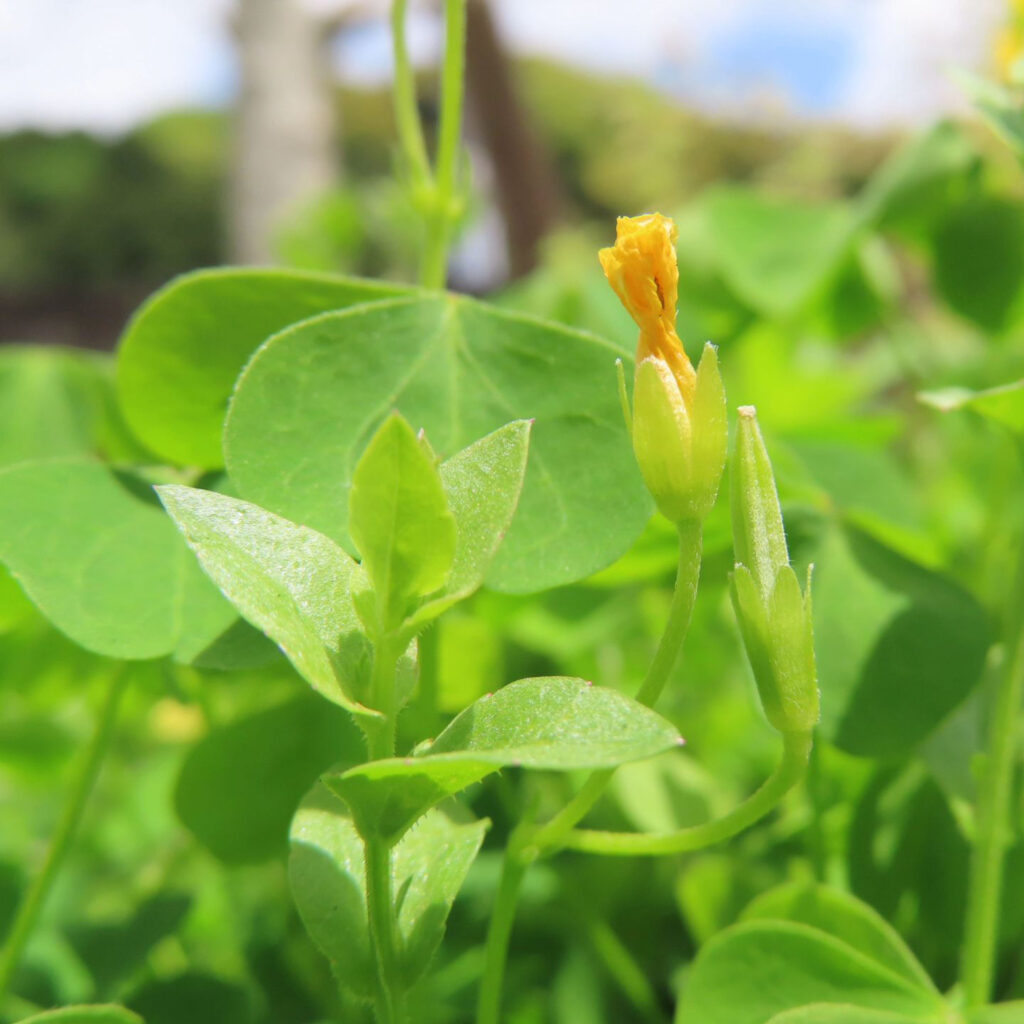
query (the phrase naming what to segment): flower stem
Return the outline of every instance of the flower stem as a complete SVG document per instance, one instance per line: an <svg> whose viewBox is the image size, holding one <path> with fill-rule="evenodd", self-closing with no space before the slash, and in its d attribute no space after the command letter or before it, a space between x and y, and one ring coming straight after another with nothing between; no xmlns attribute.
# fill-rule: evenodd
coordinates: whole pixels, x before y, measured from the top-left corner
<svg viewBox="0 0 1024 1024"><path fill-rule="evenodd" d="M1019 712L1024 694L1024 550L1023 546L1020 554L1008 636L1008 657L1000 679L990 717L987 758L978 784L977 827L970 870L964 944L961 967L961 979L967 1008L983 1006L991 1000L995 972L1005 855L1011 836L1012 783L1016 756L1015 743Z"/></svg>
<svg viewBox="0 0 1024 1024"><path fill-rule="evenodd" d="M431 173L418 108L415 78L407 48L405 30L407 0L393 0L391 11L391 23L394 69L394 85L393 96L395 117L400 146L409 168L414 183L422 186L431 182Z"/></svg>
<svg viewBox="0 0 1024 1024"><path fill-rule="evenodd" d="M502 871L488 931L486 943L484 972L478 996L476 1024L500 1024L502 994L509 942L515 917L519 892L528 864L511 841L503 860Z"/></svg>
<svg viewBox="0 0 1024 1024"><path fill-rule="evenodd" d="M21 904L0 959L0 1002L7 992L23 951L37 922L53 883L73 842L87 802L108 749L120 701L128 676L128 665L123 663L114 669L111 675L95 732L85 752L70 794L53 837L42 869Z"/></svg>
<svg viewBox="0 0 1024 1024"><path fill-rule="evenodd" d="M672 600L665 628L655 655L637 695L637 700L649 707L653 706L662 693L681 651L691 620L698 587L702 554L702 524L695 520L678 523L679 539L679 560ZM532 834L531 843L541 851L552 852L560 848L565 837L595 804L605 790L613 774L612 769L593 773L570 802L553 819Z"/></svg>
<svg viewBox="0 0 1024 1024"><path fill-rule="evenodd" d="M664 834L636 834L581 830L568 833L563 844L572 849L598 854L622 856L666 855L698 850L721 842L745 830L774 809L789 790L805 776L813 740L810 733L784 734L784 748L780 764L764 784L744 802L727 814L710 822Z"/></svg>
<svg viewBox="0 0 1024 1024"><path fill-rule="evenodd" d="M530 862L542 853L550 854L562 847L565 838L600 798L613 774L609 769L592 773L574 798L553 818L538 829L522 824L513 834L506 849L498 893L487 936L485 966L478 1003L477 1024L498 1024L505 966L521 880ZM677 660L690 624L698 586L702 551L702 524L696 520L679 523L679 563L668 619L656 653L636 698L650 707L659 697Z"/></svg>
<svg viewBox="0 0 1024 1024"><path fill-rule="evenodd" d="M459 215L455 192L464 92L466 17L466 0L445 0L445 46L441 85L440 112L436 160L436 172L431 203L425 219L426 235L421 271L421 284L431 288L443 288L446 284L448 255L454 222Z"/></svg>

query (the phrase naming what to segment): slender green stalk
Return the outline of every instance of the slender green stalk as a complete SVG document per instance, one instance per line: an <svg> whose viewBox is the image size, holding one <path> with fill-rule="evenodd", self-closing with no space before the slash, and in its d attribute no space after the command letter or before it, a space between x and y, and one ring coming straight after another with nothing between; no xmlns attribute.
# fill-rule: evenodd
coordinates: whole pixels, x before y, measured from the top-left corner
<svg viewBox="0 0 1024 1024"><path fill-rule="evenodd" d="M698 589L702 552L702 524L696 520L678 523L679 539L679 560L672 600L665 628L653 660L637 694L637 701L652 707L661 695L682 649L690 623ZM530 842L540 850L553 853L561 846L564 838L595 804L605 790L613 774L610 770L593 773L570 802L550 821L533 834Z"/></svg>
<svg viewBox="0 0 1024 1024"><path fill-rule="evenodd" d="M405 29L407 0L393 0L391 11L391 23L394 69L394 110L400 145L415 183L420 185L429 184L431 177L429 162L418 109L415 78L407 48Z"/></svg>
<svg viewBox="0 0 1024 1024"><path fill-rule="evenodd" d="M487 935L483 978L479 989L476 1020L477 1024L500 1024L502 994L509 942L515 918L519 892L528 864L522 857L521 853L511 841L505 855L496 898Z"/></svg>
<svg viewBox="0 0 1024 1024"><path fill-rule="evenodd" d="M967 1008L986 1005L991 999L995 974L1005 855L1011 836L1012 783L1016 757L1015 740L1024 689L1024 551L1022 547L1008 632L1008 659L999 681L990 719L987 758L978 786L977 825L970 871L964 945L961 966L961 979Z"/></svg>
<svg viewBox="0 0 1024 1024"><path fill-rule="evenodd" d="M745 830L774 809L789 790L805 776L813 740L810 733L785 734L783 755L777 769L758 790L731 812L714 821L664 834L635 834L582 830L569 833L563 843L569 848L592 853L616 856L666 855L693 851L717 844Z"/></svg>
<svg viewBox="0 0 1024 1024"><path fill-rule="evenodd" d="M433 199L426 221L427 232L421 270L421 281L426 287L443 288L446 282L448 254L454 222L458 215L458 205L456 201L456 178L463 107L466 22L466 0L445 0L445 47L441 86L440 111Z"/></svg>
<svg viewBox="0 0 1024 1024"><path fill-rule="evenodd" d="M0 959L0 1002L4 998L25 947L37 922L53 883L73 842L87 802L108 749L120 701L128 675L128 665L122 664L113 670L93 737L85 752L70 794L53 837L42 869L21 904Z"/></svg>
<svg viewBox="0 0 1024 1024"><path fill-rule="evenodd" d="M378 968L380 989L376 1005L378 1024L405 1024L404 995L397 950L397 933L394 908L390 848L378 839L365 841L366 881L369 928Z"/></svg>
<svg viewBox="0 0 1024 1024"><path fill-rule="evenodd" d="M393 637L385 636L375 641L371 685L371 705L384 717L370 724L367 737L370 758L374 760L393 756L395 751L397 714L395 704L396 667L400 653Z"/></svg>
<svg viewBox="0 0 1024 1024"><path fill-rule="evenodd" d="M606 770L593 773L573 799L555 817L538 829L524 823L514 833L506 849L499 889L487 936L487 952L478 1005L477 1024L498 1024L504 971L520 883L528 863L539 855L554 853L562 846L565 838L600 798L614 772ZM702 524L696 520L679 523L679 560L672 600L666 625L656 653L638 693L638 699L651 706L659 697L678 658L691 620L698 586L702 551Z"/></svg>

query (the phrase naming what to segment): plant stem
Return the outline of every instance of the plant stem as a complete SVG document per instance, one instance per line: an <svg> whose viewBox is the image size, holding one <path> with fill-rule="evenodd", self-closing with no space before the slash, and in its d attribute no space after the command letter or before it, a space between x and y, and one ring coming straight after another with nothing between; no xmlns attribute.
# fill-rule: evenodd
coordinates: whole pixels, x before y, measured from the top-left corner
<svg viewBox="0 0 1024 1024"><path fill-rule="evenodd" d="M4 998L25 947L37 922L53 883L73 842L87 802L108 749L120 701L128 676L128 666L124 663L113 669L94 734L85 752L70 794L54 834L42 869L21 904L0 959L0 1002Z"/></svg>
<svg viewBox="0 0 1024 1024"><path fill-rule="evenodd" d="M485 965L478 1005L477 1024L498 1024L505 964L520 884L528 864L542 853L553 853L562 846L565 838L600 798L613 774L609 769L592 773L574 798L550 821L538 829L522 826L514 832L506 849L497 897L488 932ZM696 520L679 523L679 560L672 600L666 625L653 660L636 698L650 707L659 697L678 658L691 620L698 586L702 551L702 524Z"/></svg>
<svg viewBox="0 0 1024 1024"><path fill-rule="evenodd" d="M394 69L394 111L400 146L408 164L415 184L429 184L431 176L418 108L415 78L407 48L405 30L407 0L393 0L391 11L391 23Z"/></svg>
<svg viewBox="0 0 1024 1024"><path fill-rule="evenodd" d="M784 749L780 764L766 782L752 795L731 812L714 821L664 834L637 834L582 830L568 833L563 844L572 849L593 853L617 856L663 855L694 851L719 843L746 829L774 809L785 795L805 774L813 740L810 733L784 734Z"/></svg>
<svg viewBox="0 0 1024 1024"><path fill-rule="evenodd" d="M502 994L509 942L515 917L519 892L528 864L517 847L513 838L505 852L496 899L492 912L486 943L484 971L478 997L476 1024L500 1024Z"/></svg>
<svg viewBox="0 0 1024 1024"><path fill-rule="evenodd" d="M463 106L464 85L466 19L466 0L445 0L445 46L441 85L440 112L436 160L436 170L431 207L426 218L426 238L421 270L421 282L426 287L443 288L446 282L448 255L454 221L458 215L458 205L455 200L455 189Z"/></svg>
<svg viewBox="0 0 1024 1024"><path fill-rule="evenodd" d="M374 721L368 731L368 751L371 761L393 756L395 752L397 714L395 705L396 667L400 655L393 637L385 635L375 639L371 683L371 706L383 716L380 720Z"/></svg>
<svg viewBox="0 0 1024 1024"><path fill-rule="evenodd" d="M376 1009L379 1024L403 1024L405 1018L404 997L397 952L397 940L392 888L391 849L377 838L365 840L367 901L369 928L378 967L380 989Z"/></svg>
<svg viewBox="0 0 1024 1024"><path fill-rule="evenodd" d="M637 701L651 708L662 693L681 651L691 620L698 587L702 553L702 523L694 520L679 523L679 560L671 605L665 627L654 658L637 694ZM571 801L552 819L533 834L530 842L540 850L553 852L560 847L565 837L595 804L605 790L613 774L613 770L603 770L592 774Z"/></svg>
<svg viewBox="0 0 1024 1024"><path fill-rule="evenodd" d="M1011 836L1012 783L1016 757L1015 740L1024 687L1024 550L1022 546L1009 618L1008 658L999 682L990 716L987 758L978 784L977 825L970 871L961 978L966 1006L972 1008L986 1005L991 999L995 973L1005 855Z"/></svg>

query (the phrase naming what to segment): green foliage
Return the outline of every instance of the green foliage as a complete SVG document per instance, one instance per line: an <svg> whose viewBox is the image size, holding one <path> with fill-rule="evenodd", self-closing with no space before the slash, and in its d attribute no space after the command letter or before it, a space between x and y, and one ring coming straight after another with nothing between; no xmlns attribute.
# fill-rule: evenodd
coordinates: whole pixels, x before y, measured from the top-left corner
<svg viewBox="0 0 1024 1024"><path fill-rule="evenodd" d="M487 577L491 586L515 592L538 590L585 576L612 561L638 535L650 510L621 423L621 412L615 395L613 362L622 350L596 338L455 297L421 296L376 303L311 319L278 334L258 352L238 382L226 427L225 446L229 471L242 496L350 545L345 501L357 459L369 435L395 405L443 457L518 417L532 418L531 455L518 513ZM339 389L343 380L358 382L340 402Z"/></svg>
<svg viewBox="0 0 1024 1024"><path fill-rule="evenodd" d="M24 1019L20 1024L141 1024L142 1018L136 1014L122 1007L111 1005L100 1005L96 1006L70 1006L43 1012Z"/></svg>
<svg viewBox="0 0 1024 1024"><path fill-rule="evenodd" d="M343 803L319 784L307 795L295 817L291 833L290 882L298 910L314 941L331 963L336 979L359 999L373 999L375 968L366 929L367 917L363 845ZM404 893L396 924L402 941L401 969L407 984L411 985L425 972L442 938L451 905L481 845L487 821L461 821L438 809L429 812L395 847L392 871L395 890Z"/></svg>

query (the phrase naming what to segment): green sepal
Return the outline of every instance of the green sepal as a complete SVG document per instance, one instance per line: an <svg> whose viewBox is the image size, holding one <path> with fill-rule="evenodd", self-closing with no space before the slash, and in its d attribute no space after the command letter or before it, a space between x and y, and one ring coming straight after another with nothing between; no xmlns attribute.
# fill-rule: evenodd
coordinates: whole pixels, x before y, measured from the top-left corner
<svg viewBox="0 0 1024 1024"><path fill-rule="evenodd" d="M779 731L802 732L810 731L819 722L820 706L813 642L813 624L810 612L810 603L802 593L794 570L788 565L779 570L768 611L770 644L769 649L780 713L772 723Z"/></svg>
<svg viewBox="0 0 1024 1024"><path fill-rule="evenodd" d="M668 365L658 358L647 358L638 365L635 376L632 439L637 460L646 485L659 510L673 523L691 517L692 499L690 480L691 422L682 395Z"/></svg>
<svg viewBox="0 0 1024 1024"><path fill-rule="evenodd" d="M691 478L693 518L703 520L715 505L726 460L728 441L728 427L725 389L720 372L716 346L708 342L704 348L697 371L692 413Z"/></svg>
<svg viewBox="0 0 1024 1024"><path fill-rule="evenodd" d="M775 587L776 571L789 562L783 522L773 471L753 407L739 408L737 441L731 468L731 498L735 561L748 567L766 602Z"/></svg>

